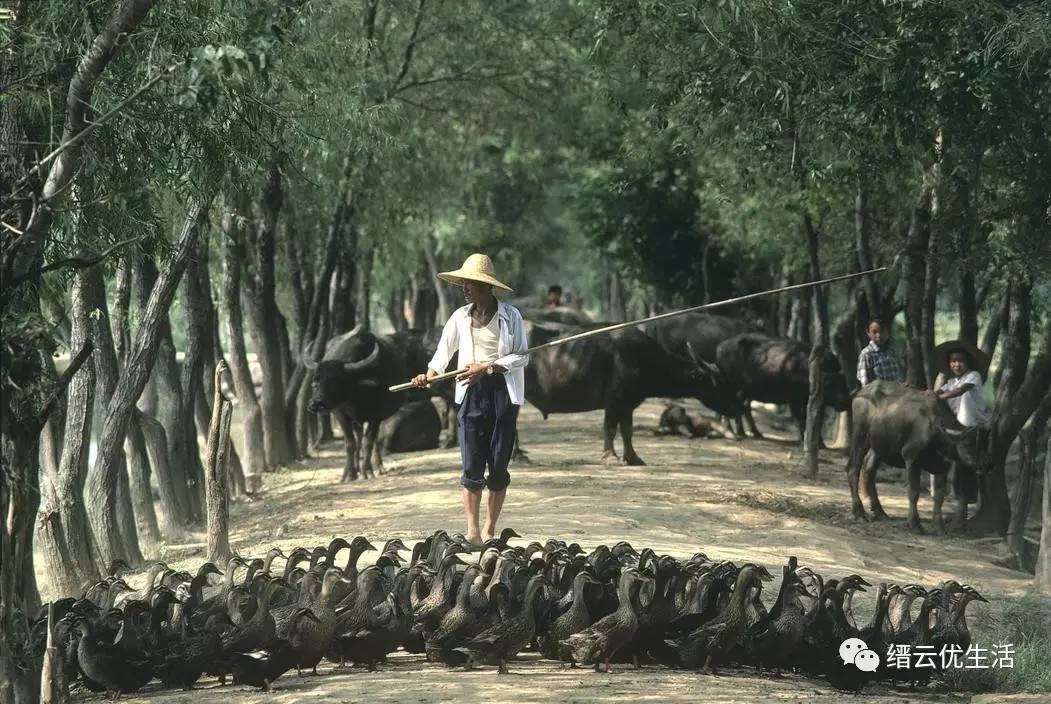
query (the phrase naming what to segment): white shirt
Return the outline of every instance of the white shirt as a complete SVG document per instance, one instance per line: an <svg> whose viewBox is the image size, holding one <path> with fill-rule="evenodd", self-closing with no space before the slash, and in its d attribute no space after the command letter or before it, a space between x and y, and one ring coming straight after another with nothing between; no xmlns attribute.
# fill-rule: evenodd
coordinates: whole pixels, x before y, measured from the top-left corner
<svg viewBox="0 0 1051 704"><path fill-rule="evenodd" d="M973 384L973 388L961 396L947 399L948 403L962 425L969 427L977 426L988 427L991 422L991 414L983 393L982 378L978 372L971 370L960 377L952 378L941 387L940 391L950 391L967 384Z"/></svg>
<svg viewBox="0 0 1051 704"><path fill-rule="evenodd" d="M504 374L510 401L517 406L524 403L524 369L528 362L528 355L521 353L529 348L523 319L519 310L510 304L498 301L497 317L499 329L496 364L507 370ZM457 357L457 368L463 368L475 361L470 311L473 304L469 304L455 310L443 329L442 335L428 368L442 374L455 353ZM455 401L458 405L463 402L468 386L467 382L458 382L455 391Z"/></svg>
<svg viewBox="0 0 1051 704"><path fill-rule="evenodd" d="M473 351L473 357L475 361L492 362L499 358L498 348L499 342L499 317L495 314L485 327L477 328L472 325L470 329L472 335Z"/></svg>

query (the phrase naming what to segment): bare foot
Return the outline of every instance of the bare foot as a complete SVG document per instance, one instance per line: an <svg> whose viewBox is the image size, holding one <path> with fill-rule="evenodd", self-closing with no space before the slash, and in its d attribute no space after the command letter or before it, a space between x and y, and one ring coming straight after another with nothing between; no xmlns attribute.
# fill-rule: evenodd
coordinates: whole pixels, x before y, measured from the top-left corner
<svg viewBox="0 0 1051 704"><path fill-rule="evenodd" d="M469 543L474 547L480 547L483 541L479 534L474 534L468 533L465 537L468 543Z"/></svg>

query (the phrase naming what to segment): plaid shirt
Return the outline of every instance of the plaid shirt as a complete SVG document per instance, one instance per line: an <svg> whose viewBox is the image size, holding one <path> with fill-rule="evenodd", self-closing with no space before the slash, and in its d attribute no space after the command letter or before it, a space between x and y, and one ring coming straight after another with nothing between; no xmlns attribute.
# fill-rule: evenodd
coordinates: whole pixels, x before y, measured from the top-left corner
<svg viewBox="0 0 1051 704"><path fill-rule="evenodd" d="M876 380L905 381L905 370L896 352L888 342L882 348L877 346L874 342L870 342L862 351L858 358L857 377L860 383L864 385Z"/></svg>

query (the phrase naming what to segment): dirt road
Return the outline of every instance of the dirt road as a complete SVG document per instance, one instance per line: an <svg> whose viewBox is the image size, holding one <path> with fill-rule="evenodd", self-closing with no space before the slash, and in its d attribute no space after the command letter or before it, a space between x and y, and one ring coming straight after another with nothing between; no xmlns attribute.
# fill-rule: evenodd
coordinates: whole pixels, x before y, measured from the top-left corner
<svg viewBox="0 0 1051 704"><path fill-rule="evenodd" d="M795 445L784 432L762 441L694 440L653 435L661 405L650 401L636 413L636 449L649 465L642 467L599 466L601 413L554 416L546 422L529 406L521 413L520 436L533 464L514 467L503 525L514 527L526 541L555 536L590 547L623 539L683 558L702 550L714 559L750 560L766 564L775 575L790 554L826 575L861 574L874 583L880 580L934 584L950 577L972 584L988 596L1022 593L1029 583L1022 575L990 565L982 554L989 545L950 537L914 536L905 529L905 487L900 483L881 483L881 496L892 521L858 525L851 520L841 452L827 451L817 480L801 477ZM637 700L739 702L786 700L840 701L843 696L823 683L789 676L782 679L762 678L740 671L715 677L651 668L609 675L562 669L555 663L528 659L512 667L512 675L498 678L493 668L467 673L421 662L416 656L397 655L377 673L341 671L324 664L321 677L284 676L271 696L202 681L199 692L144 694L158 702L219 702L230 697L239 702L341 702L483 700L510 701L587 701L618 698ZM373 542L398 536L408 543L440 527L462 531L458 492L458 450L392 455L383 477L349 485L338 484L342 462L341 447L333 446L297 468L268 477L268 490L262 501L234 506L232 544L240 554L260 554L272 546L316 545L338 535L366 534ZM856 701L968 700L968 695L874 687ZM162 555L174 566L199 564L203 558L199 547L169 547ZM929 498L921 502L921 516L929 517Z"/></svg>

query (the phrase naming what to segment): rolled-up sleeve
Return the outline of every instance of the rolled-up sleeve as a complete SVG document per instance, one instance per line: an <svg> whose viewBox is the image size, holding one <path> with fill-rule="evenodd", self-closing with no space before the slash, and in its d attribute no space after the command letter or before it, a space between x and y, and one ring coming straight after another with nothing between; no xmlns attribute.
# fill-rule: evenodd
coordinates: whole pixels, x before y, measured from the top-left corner
<svg viewBox="0 0 1051 704"><path fill-rule="evenodd" d="M459 350L459 335L455 313L447 322L433 356L428 364L428 369L433 370L439 374L444 373L453 356Z"/></svg>
<svg viewBox="0 0 1051 704"><path fill-rule="evenodd" d="M866 385L868 382L868 349L864 349L858 357L857 376L858 380L862 386Z"/></svg>
<svg viewBox="0 0 1051 704"><path fill-rule="evenodd" d="M528 341L523 319L520 314L510 316L511 349L510 353L494 361L495 364L509 370L523 368L528 365L529 357L525 352L528 348Z"/></svg>

